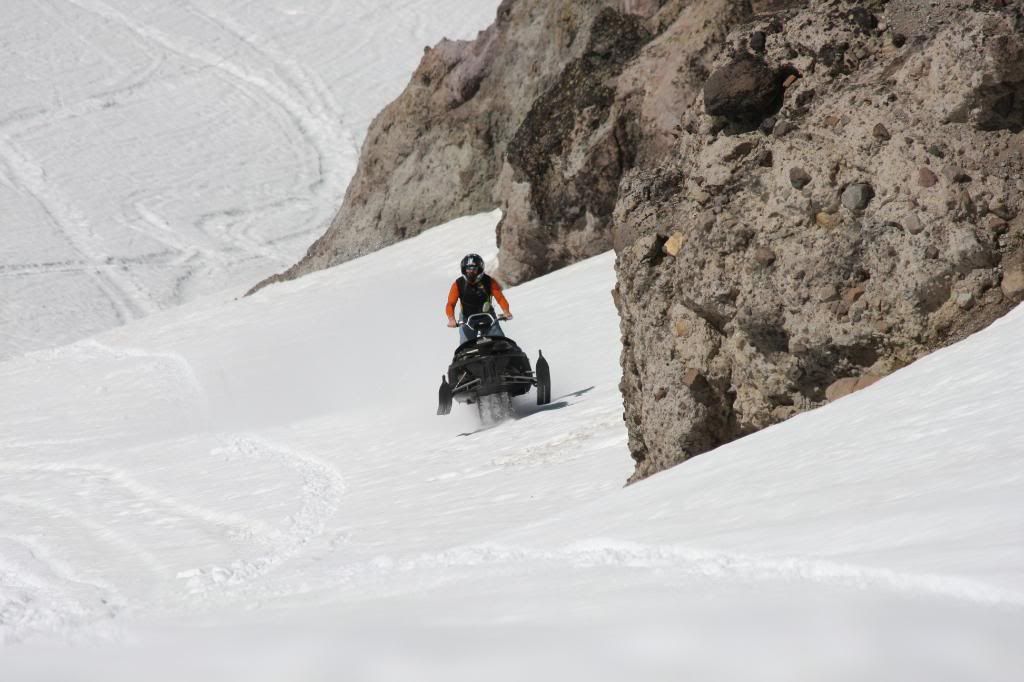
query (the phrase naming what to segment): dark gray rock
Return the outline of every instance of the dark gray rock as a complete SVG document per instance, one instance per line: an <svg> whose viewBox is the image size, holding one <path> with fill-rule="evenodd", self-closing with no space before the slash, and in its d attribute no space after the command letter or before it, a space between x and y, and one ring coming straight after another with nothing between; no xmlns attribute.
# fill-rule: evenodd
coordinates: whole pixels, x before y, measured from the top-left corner
<svg viewBox="0 0 1024 682"><path fill-rule="evenodd" d="M744 52L712 73L704 85L704 109L709 115L722 117L733 122L744 123L758 123L777 111L781 105L783 88L781 76L760 57Z"/></svg>
<svg viewBox="0 0 1024 682"><path fill-rule="evenodd" d="M811 182L812 178L805 170L799 167L792 167L789 172L789 176L790 182L794 188L801 189Z"/></svg>
<svg viewBox="0 0 1024 682"><path fill-rule="evenodd" d="M855 183L848 186L843 192L841 198L842 204L848 209L856 211L863 210L868 204L874 196L874 191L871 185L867 183Z"/></svg>

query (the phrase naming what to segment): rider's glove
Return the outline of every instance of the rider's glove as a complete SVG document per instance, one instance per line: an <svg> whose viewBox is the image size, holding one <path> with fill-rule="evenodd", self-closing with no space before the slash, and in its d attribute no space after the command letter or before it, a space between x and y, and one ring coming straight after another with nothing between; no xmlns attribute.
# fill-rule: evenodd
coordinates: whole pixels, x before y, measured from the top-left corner
<svg viewBox="0 0 1024 682"><path fill-rule="evenodd" d="M510 313L506 312L503 317L504 317L505 320L511 320L513 319L513 315Z"/></svg>

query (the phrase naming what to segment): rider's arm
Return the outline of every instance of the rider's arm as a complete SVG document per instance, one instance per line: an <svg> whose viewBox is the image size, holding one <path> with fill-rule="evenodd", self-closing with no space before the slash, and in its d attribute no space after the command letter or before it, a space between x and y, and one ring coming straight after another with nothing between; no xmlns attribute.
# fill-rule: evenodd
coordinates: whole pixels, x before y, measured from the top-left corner
<svg viewBox="0 0 1024 682"><path fill-rule="evenodd" d="M459 299L459 290L457 281L453 282L449 292L445 311L449 322L454 323L455 321L455 306Z"/></svg>
<svg viewBox="0 0 1024 682"><path fill-rule="evenodd" d="M511 316L509 304L502 291L501 287L497 281L492 278L491 281L491 293L506 315L507 316Z"/></svg>

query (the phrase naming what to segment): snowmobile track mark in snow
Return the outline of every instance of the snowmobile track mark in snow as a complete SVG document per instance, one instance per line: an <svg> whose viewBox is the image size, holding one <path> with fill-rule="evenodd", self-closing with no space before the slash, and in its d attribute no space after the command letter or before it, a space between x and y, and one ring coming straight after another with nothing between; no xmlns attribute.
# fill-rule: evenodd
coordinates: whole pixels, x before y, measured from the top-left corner
<svg viewBox="0 0 1024 682"><path fill-rule="evenodd" d="M341 476L333 467L318 459L268 442L250 434L231 437L226 447L245 457L261 459L271 457L299 473L303 480L301 508L298 513L290 517L290 527L276 535L268 551L254 557L236 559L227 566L210 565L179 572L179 578L185 579L189 591L202 597L205 602L212 593L230 602L248 598L254 590L251 586L253 581L266 575L286 561L300 554L314 539L323 534L328 520L333 515L344 492L344 486Z"/></svg>

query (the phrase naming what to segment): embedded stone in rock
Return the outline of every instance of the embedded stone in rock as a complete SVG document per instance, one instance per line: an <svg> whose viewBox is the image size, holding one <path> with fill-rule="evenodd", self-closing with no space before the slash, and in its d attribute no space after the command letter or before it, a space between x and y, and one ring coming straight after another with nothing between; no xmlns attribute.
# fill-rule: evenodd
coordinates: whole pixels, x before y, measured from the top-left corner
<svg viewBox="0 0 1024 682"><path fill-rule="evenodd" d="M920 233L923 231L924 227L916 214L908 214L903 220L903 226L910 234L915 235Z"/></svg>
<svg viewBox="0 0 1024 682"><path fill-rule="evenodd" d="M1017 263L1006 269L1003 274L1000 285L1002 292L1007 298L1014 299L1018 299L1024 296L1024 263Z"/></svg>
<svg viewBox="0 0 1024 682"><path fill-rule="evenodd" d="M844 191L841 198L842 205L851 210L861 210L865 208L874 196L874 191L871 185L867 183L855 183L848 186Z"/></svg>
<svg viewBox="0 0 1024 682"><path fill-rule="evenodd" d="M796 128L795 124L787 120L782 120L777 122L773 128L772 133L775 137L783 137L792 131Z"/></svg>
<svg viewBox="0 0 1024 682"><path fill-rule="evenodd" d="M820 302L831 302L836 300L840 297L838 291L835 285L831 284L825 284L814 289L813 294L815 299Z"/></svg>
<svg viewBox="0 0 1024 682"><path fill-rule="evenodd" d="M921 167L918 172L917 182L920 187L932 187L937 183L938 179L937 175L927 167Z"/></svg>
<svg viewBox="0 0 1024 682"><path fill-rule="evenodd" d="M843 295L842 300L844 304L848 307L860 299L864 295L865 291L864 286L860 285L846 290Z"/></svg>
<svg viewBox="0 0 1024 682"><path fill-rule="evenodd" d="M962 292L956 295L956 303L961 309L968 310L974 307L975 301L973 294L970 292Z"/></svg>
<svg viewBox="0 0 1024 682"><path fill-rule="evenodd" d="M797 189L801 189L811 182L811 176L806 171L799 167L792 167L789 172L789 178L793 187Z"/></svg>
<svg viewBox="0 0 1024 682"><path fill-rule="evenodd" d="M868 373L858 377L848 377L840 379L832 383L826 390L826 400L833 401L868 387L872 385L883 377L872 373Z"/></svg>
<svg viewBox="0 0 1024 682"><path fill-rule="evenodd" d="M769 116L781 106L782 86L776 72L761 58L749 53L742 53L729 63L714 71L704 84L704 110L710 115L723 117L733 122L746 123L756 123Z"/></svg>
<svg viewBox="0 0 1024 682"><path fill-rule="evenodd" d="M969 182L973 179L960 168L955 166L946 166L943 170L943 175L949 182L962 183Z"/></svg>
<svg viewBox="0 0 1024 682"><path fill-rule="evenodd" d="M771 249L764 247L758 247L754 253L754 258L757 263L763 267L767 267L773 264L776 259L776 254Z"/></svg>
<svg viewBox="0 0 1024 682"><path fill-rule="evenodd" d="M727 154L723 158L724 161L729 162L742 158L751 152L754 146L754 143L750 141L742 141Z"/></svg>
<svg viewBox="0 0 1024 682"><path fill-rule="evenodd" d="M874 126L872 131L872 135L877 139L884 141L891 139L891 135L886 127L883 124L879 123Z"/></svg>
<svg viewBox="0 0 1024 682"><path fill-rule="evenodd" d="M1004 234L1009 230L1009 224L999 217L994 215L990 217L986 226L988 230L997 236Z"/></svg>
<svg viewBox="0 0 1024 682"><path fill-rule="evenodd" d="M1005 198L1001 198L989 206L993 214L1007 221L1013 220L1018 213L1007 204Z"/></svg>
<svg viewBox="0 0 1024 682"><path fill-rule="evenodd" d="M674 257L678 254L684 243L684 237L681 232L677 231L670 236L666 241L663 247L664 252L668 255Z"/></svg>
<svg viewBox="0 0 1024 682"><path fill-rule="evenodd" d="M762 31L755 31L751 34L749 44L751 49L758 53L764 52L766 43L766 34Z"/></svg>
<svg viewBox="0 0 1024 682"><path fill-rule="evenodd" d="M875 29L878 25L877 17L864 7L855 7L847 13L847 19L853 24L859 28L862 32L867 33Z"/></svg>
<svg viewBox="0 0 1024 682"><path fill-rule="evenodd" d="M930 245L926 247L924 255L926 259L930 259L933 260L938 258L939 254L939 250L934 245Z"/></svg>
<svg viewBox="0 0 1024 682"><path fill-rule="evenodd" d="M692 389L699 389L707 384L705 377L698 369L692 368L688 368L684 373L682 379L682 383L686 386Z"/></svg>
<svg viewBox="0 0 1024 682"><path fill-rule="evenodd" d="M824 212L818 212L815 217L815 220L818 225L825 228L835 228L839 223L839 219L837 215Z"/></svg>

